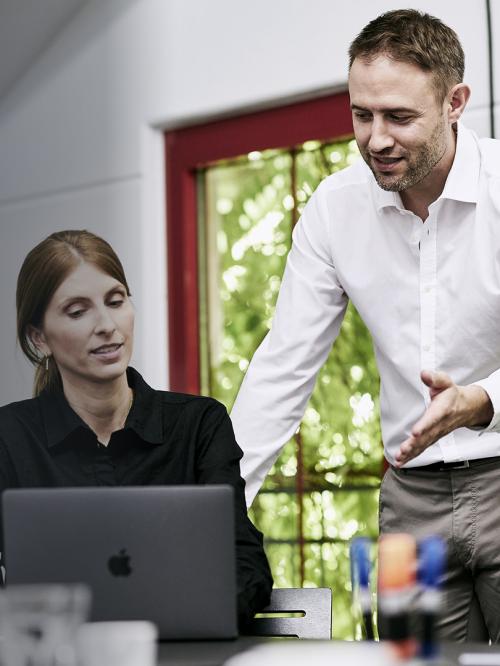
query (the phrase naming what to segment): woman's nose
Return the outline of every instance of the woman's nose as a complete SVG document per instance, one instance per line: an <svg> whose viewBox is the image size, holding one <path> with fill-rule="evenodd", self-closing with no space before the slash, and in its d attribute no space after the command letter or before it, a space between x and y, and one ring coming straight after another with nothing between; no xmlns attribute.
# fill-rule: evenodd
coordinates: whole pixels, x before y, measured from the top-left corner
<svg viewBox="0 0 500 666"><path fill-rule="evenodd" d="M116 325L112 314L108 308L104 307L100 309L99 308L95 325L95 329L96 333L101 334L107 334L111 333L116 329Z"/></svg>

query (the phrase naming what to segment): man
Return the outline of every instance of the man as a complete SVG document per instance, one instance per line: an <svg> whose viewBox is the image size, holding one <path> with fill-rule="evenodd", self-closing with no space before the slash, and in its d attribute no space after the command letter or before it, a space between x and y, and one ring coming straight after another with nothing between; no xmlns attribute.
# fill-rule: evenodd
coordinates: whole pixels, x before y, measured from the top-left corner
<svg viewBox="0 0 500 666"><path fill-rule="evenodd" d="M380 525L382 532L412 531L415 535L440 534L447 540L449 559L440 636L453 640L469 639L469 607L478 601L492 641L500 641L500 451L500 142L478 138L458 122L471 93L463 81L464 55L456 34L438 19L411 9L387 12L367 25L350 46L349 88L355 135L363 160L323 181L311 199L296 228L272 328L253 358L232 412L236 436L245 453L242 466L250 503L279 450L297 429L317 374L340 327L349 297L372 333L381 379L381 417L386 459L390 465L381 488Z"/></svg>

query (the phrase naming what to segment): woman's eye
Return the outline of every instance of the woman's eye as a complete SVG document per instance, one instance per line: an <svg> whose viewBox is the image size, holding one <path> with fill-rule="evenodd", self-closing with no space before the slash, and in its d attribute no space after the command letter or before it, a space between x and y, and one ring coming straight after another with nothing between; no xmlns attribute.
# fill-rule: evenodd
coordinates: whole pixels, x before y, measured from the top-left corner
<svg viewBox="0 0 500 666"><path fill-rule="evenodd" d="M79 309L77 310L73 310L68 312L68 316L74 319L76 319L82 316L84 312L84 310L83 309Z"/></svg>
<svg viewBox="0 0 500 666"><path fill-rule="evenodd" d="M123 298L118 298L120 299L113 299L113 300L109 302L109 306L112 307L117 308L121 306L123 304L124 300Z"/></svg>

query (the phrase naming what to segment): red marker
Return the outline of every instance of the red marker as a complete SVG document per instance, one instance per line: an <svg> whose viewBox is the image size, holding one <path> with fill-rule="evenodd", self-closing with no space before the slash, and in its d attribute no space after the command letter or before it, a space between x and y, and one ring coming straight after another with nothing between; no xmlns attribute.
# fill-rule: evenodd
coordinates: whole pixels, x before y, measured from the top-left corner
<svg viewBox="0 0 500 666"><path fill-rule="evenodd" d="M415 539L407 534L388 534L380 537L379 542L378 602L381 615L385 618L387 629L387 638L395 649L397 656L402 659L408 659L415 655L417 646L416 641L410 634L409 619L410 610L416 591L417 552Z"/></svg>

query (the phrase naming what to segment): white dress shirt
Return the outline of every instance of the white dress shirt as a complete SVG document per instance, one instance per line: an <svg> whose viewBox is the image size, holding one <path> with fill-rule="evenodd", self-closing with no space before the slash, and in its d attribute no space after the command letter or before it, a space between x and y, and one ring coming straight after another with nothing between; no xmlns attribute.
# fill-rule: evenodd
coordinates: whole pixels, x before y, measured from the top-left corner
<svg viewBox="0 0 500 666"><path fill-rule="evenodd" d="M271 329L254 355L231 413L237 440L244 452L241 472L247 482L247 501L249 505L285 442L296 432L319 371L338 332L350 298L372 335L381 382L380 395L382 433L387 461L393 464L397 450L429 403L428 389L420 380L421 369L446 371L457 384L479 384L489 393L495 413L488 427L479 431L461 427L438 441L406 465L415 466L500 455L500 141L479 138L459 123L455 158L441 196L430 206L426 222L403 207L399 194L381 190L363 159L325 179L312 196L296 226Z"/></svg>

